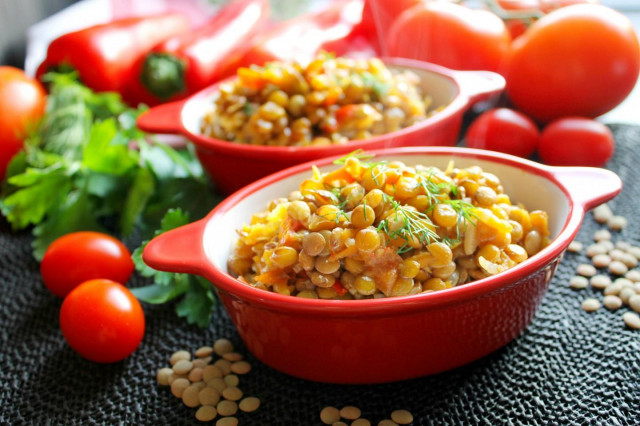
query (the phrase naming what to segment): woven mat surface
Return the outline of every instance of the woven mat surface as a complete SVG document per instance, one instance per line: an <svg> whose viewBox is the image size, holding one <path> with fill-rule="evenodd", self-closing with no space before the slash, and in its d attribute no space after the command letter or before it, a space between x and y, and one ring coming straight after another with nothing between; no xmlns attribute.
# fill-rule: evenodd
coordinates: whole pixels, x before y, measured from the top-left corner
<svg viewBox="0 0 640 426"><path fill-rule="evenodd" d="M258 396L263 403L257 412L238 414L241 425L320 425L319 414L323 407L354 405L375 425L396 409L403 408L413 412L415 425L505 424L620 425L640 425L640 331L627 329L621 319L626 307L614 312L603 309L587 314L580 307L581 301L590 296L603 297L592 289L572 290L567 285L578 264L587 260L584 254L566 254L533 321L518 338L499 350L467 366L433 376L382 385L352 386L319 384L290 377L261 364L248 353L222 307L217 308L213 322L207 331L188 324L174 316L173 306L144 306L147 320L146 334L140 348L129 358L113 365L99 365L83 360L67 346L59 330L58 315L61 301L46 290L41 281L37 262L31 257L29 233L10 233L5 222L0 225L0 424L21 425L82 425L103 424L178 425L199 424L194 417L195 409L188 408L167 389L156 384L156 369L168 365L169 354L178 349L194 350L221 337L228 337L253 365L252 371L241 379L240 388L248 395ZM617 151L607 167L619 174L625 185L622 194L609 203L613 211L629 218L629 226L613 237L640 246L640 221L637 217L640 204L640 127L613 125ZM589 244L594 231L601 228L588 214L577 239ZM134 277L132 285L143 284Z"/></svg>

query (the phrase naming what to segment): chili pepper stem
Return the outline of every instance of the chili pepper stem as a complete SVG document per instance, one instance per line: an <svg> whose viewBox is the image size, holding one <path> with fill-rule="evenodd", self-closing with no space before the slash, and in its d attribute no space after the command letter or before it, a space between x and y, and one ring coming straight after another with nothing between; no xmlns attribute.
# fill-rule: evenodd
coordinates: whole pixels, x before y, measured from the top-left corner
<svg viewBox="0 0 640 426"><path fill-rule="evenodd" d="M171 54L163 53L150 53L145 59L140 77L142 83L149 91L160 99L165 100L185 90L185 62Z"/></svg>

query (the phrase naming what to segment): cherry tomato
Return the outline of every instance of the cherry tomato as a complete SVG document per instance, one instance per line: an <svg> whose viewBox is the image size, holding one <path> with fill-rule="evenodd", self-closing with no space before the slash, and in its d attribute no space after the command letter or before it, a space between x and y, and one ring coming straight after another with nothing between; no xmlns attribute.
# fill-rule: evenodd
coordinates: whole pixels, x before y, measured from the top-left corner
<svg viewBox="0 0 640 426"><path fill-rule="evenodd" d="M556 10L532 24L526 32L515 40L506 59L505 73L507 94L516 107L535 119L545 123L564 116L596 117L612 109L625 99L636 83L640 69L640 47L631 22L623 15L607 7L595 4L578 4Z"/></svg>
<svg viewBox="0 0 640 426"><path fill-rule="evenodd" d="M70 292L63 302L60 311L60 325L62 333L69 345L79 354L83 357L94 362L105 363L117 362L129 356L139 345L144 335L145 325L144 313L139 302L127 288L114 281L102 279L86 281Z"/></svg>
<svg viewBox="0 0 640 426"><path fill-rule="evenodd" d="M403 12L393 23L388 31L387 52L388 56L411 58L439 64L453 69L468 70L483 70L498 71L501 62L510 45L511 39L505 24L497 15L485 10L475 10L459 5L446 2L431 1L418 4Z"/></svg>
<svg viewBox="0 0 640 426"><path fill-rule="evenodd" d="M603 124L591 119L579 117L566 117L555 121L546 126L541 134L538 150L539 155L543 162L551 165L574 166L586 166L601 167L610 159L614 151L614 140L613 135L609 128Z"/></svg>
<svg viewBox="0 0 640 426"><path fill-rule="evenodd" d="M45 286L53 293L60 297L65 297L71 290L84 281L97 278L109 279L123 284L127 282L133 271L134 267L129 250L118 240L108 235L102 233L89 231L81 231L64 235L50 244L43 257L40 269Z"/></svg>
<svg viewBox="0 0 640 426"><path fill-rule="evenodd" d="M7 166L13 156L23 148L23 139L42 117L45 110L46 94L43 88L37 81L26 76L22 70L9 66L0 66L0 180L4 179Z"/></svg>
<svg viewBox="0 0 640 426"><path fill-rule="evenodd" d="M486 149L510 154L526 158L532 155L537 147L540 133L536 124L527 116L519 112L506 108L497 108L483 113L472 122L466 133L465 142L467 147Z"/></svg>

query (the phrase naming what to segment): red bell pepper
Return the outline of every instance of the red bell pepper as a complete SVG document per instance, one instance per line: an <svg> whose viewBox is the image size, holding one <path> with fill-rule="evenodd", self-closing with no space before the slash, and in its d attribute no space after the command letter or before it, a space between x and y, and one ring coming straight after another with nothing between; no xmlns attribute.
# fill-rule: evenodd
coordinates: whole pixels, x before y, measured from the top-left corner
<svg viewBox="0 0 640 426"><path fill-rule="evenodd" d="M363 0L334 0L323 10L307 13L296 18L278 23L259 37L254 45L245 55L241 62L243 66L262 65L270 61L290 61L309 62L322 50L340 55L359 52L370 56L372 51L370 43L362 35L360 25L362 18Z"/></svg>
<svg viewBox="0 0 640 426"><path fill-rule="evenodd" d="M251 45L251 41L255 35L267 26L269 15L269 0L236 0L224 5L215 16L196 30L170 38L154 48L135 65L136 78L132 80L127 92L127 97L130 102L144 102L151 105L164 101L182 98L234 73L241 58Z"/></svg>
<svg viewBox="0 0 640 426"><path fill-rule="evenodd" d="M154 46L168 38L185 31L190 27L186 17L180 14L167 13L156 15L121 19L109 23L101 24L60 36L49 44L46 58L39 67L36 74L38 78L54 67L72 66L77 71L84 84L97 91L114 91L122 93L125 86L132 77L132 67L137 60Z"/></svg>

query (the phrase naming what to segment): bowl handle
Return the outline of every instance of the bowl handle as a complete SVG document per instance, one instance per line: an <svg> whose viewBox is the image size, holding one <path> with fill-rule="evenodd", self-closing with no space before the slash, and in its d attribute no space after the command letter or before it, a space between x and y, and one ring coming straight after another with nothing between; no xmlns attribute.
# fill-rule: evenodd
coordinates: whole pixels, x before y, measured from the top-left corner
<svg viewBox="0 0 640 426"><path fill-rule="evenodd" d="M552 173L557 180L566 188L574 202L582 206L585 211L595 207L614 198L621 190L623 185L619 176L613 172L602 168L590 167L550 167Z"/></svg>
<svg viewBox="0 0 640 426"><path fill-rule="evenodd" d="M460 87L461 93L465 94L469 99L471 104L488 98L493 95L500 93L505 88L506 82L503 76L497 73L489 71L455 71L454 76Z"/></svg>
<svg viewBox="0 0 640 426"><path fill-rule="evenodd" d="M137 120L137 126L142 130L149 133L164 134L170 134L181 133L183 128L181 121L181 112L185 102L183 101L177 101L156 106L146 111L139 116Z"/></svg>
<svg viewBox="0 0 640 426"><path fill-rule="evenodd" d="M145 263L154 269L171 272L202 274L207 259L203 247L203 235L206 224L206 220L203 219L184 226L179 227L156 236L144 248L142 256Z"/></svg>

